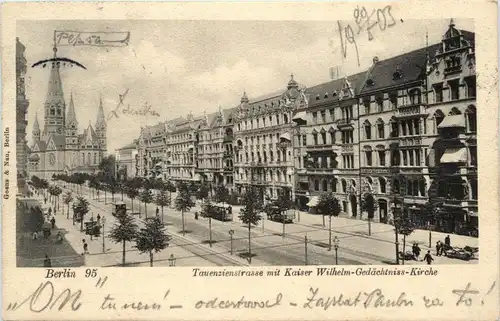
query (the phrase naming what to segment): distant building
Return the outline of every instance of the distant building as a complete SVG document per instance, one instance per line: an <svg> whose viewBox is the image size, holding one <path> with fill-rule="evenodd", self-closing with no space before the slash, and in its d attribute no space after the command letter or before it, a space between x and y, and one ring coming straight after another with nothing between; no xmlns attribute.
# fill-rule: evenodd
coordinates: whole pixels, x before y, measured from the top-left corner
<svg viewBox="0 0 500 321"><path fill-rule="evenodd" d="M28 149L26 135L27 121L26 117L28 109L29 103L26 97L25 86L25 77L27 69L27 63L24 54L26 48L19 40L19 38L16 38L16 157L18 194L25 194L26 192L27 169L27 165Z"/></svg>
<svg viewBox="0 0 500 321"><path fill-rule="evenodd" d="M55 174L70 174L76 172L94 173L97 169L106 152L107 144L107 139L106 135L107 127L104 117L103 103L101 98L97 110L95 127L90 124L79 134L79 125L75 110L73 95L70 96L69 108L67 112L60 72L60 66L57 62L49 65L50 72L47 95L44 107L44 126L43 131L40 130L37 113L32 129L33 141L29 158L29 173L45 179L51 178ZM58 50L54 47L54 58Z"/></svg>
<svg viewBox="0 0 500 321"><path fill-rule="evenodd" d="M117 149L116 154L116 158L117 174L120 179L124 179L131 178L136 176L136 163L137 147L135 142L130 144L126 145L121 148Z"/></svg>

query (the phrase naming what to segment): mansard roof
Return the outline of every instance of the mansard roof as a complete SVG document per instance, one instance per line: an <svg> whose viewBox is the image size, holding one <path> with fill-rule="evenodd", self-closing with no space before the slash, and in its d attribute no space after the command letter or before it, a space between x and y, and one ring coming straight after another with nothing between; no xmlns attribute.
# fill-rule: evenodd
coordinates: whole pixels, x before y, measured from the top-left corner
<svg viewBox="0 0 500 321"><path fill-rule="evenodd" d="M427 55L429 55L429 61L433 60L437 50L441 47L441 43L432 45L428 48L424 47L416 50L383 60L374 59L374 63L368 72L368 75L361 91L361 95L371 92L386 89L422 79L425 77Z"/></svg>
<svg viewBox="0 0 500 321"><path fill-rule="evenodd" d="M309 107L322 104L329 102L336 101L346 96L341 92L345 89L349 89L353 91L354 96L345 98L355 98L360 91L366 79L367 71L364 71L359 73L352 75L340 78L324 83L308 88L307 89L306 94L309 100Z"/></svg>

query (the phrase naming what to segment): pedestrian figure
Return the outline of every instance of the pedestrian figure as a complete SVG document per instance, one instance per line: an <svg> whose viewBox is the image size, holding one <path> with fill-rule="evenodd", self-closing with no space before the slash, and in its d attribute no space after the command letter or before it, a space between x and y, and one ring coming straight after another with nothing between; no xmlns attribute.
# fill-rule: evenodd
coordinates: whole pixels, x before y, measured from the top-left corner
<svg viewBox="0 0 500 321"><path fill-rule="evenodd" d="M156 216L160 215L159 214L159 209L160 208L156 207Z"/></svg>
<svg viewBox="0 0 500 321"><path fill-rule="evenodd" d="M415 260L416 258L416 243L413 243L412 248L412 253L414 257Z"/></svg>
<svg viewBox="0 0 500 321"><path fill-rule="evenodd" d="M32 236L33 241L34 240L37 240L38 236L38 235L37 231L35 231Z"/></svg>
<svg viewBox="0 0 500 321"><path fill-rule="evenodd" d="M425 256L424 255L423 261L426 261L428 265L431 265L431 263L433 260L433 259L430 253L430 249Z"/></svg>
<svg viewBox="0 0 500 321"><path fill-rule="evenodd" d="M44 204L48 203L47 202L47 198L45 196L44 200Z"/></svg>
<svg viewBox="0 0 500 321"><path fill-rule="evenodd" d="M445 244L447 248L451 247L451 242L450 237L448 234L445 239Z"/></svg>
<svg viewBox="0 0 500 321"><path fill-rule="evenodd" d="M436 254L437 256L441 256L442 246L441 241L438 240L436 243Z"/></svg>
<svg viewBox="0 0 500 321"><path fill-rule="evenodd" d="M195 212L195 220L198 220L198 212Z"/></svg>
<svg viewBox="0 0 500 321"><path fill-rule="evenodd" d="M53 214L52 213L52 209L50 206L48 211L49 215Z"/></svg>
<svg viewBox="0 0 500 321"><path fill-rule="evenodd" d="M101 217L99 213L97 216L97 224L100 225L100 223Z"/></svg>
<svg viewBox="0 0 500 321"><path fill-rule="evenodd" d="M421 250L418 244L419 243L415 243L415 253L416 259L418 262L419 258L419 257Z"/></svg>
<svg viewBox="0 0 500 321"><path fill-rule="evenodd" d="M55 227L55 223L56 221L54 217L52 217L52 219L50 221L52 225L52 229L56 228Z"/></svg>
<svg viewBox="0 0 500 321"><path fill-rule="evenodd" d="M83 254L87 254L89 253L88 250L88 245L85 240L86 239L82 239L83 244L83 248L84 252Z"/></svg>
<svg viewBox="0 0 500 321"><path fill-rule="evenodd" d="M45 267L51 267L51 261L48 255L46 254L45 253L44 266Z"/></svg>

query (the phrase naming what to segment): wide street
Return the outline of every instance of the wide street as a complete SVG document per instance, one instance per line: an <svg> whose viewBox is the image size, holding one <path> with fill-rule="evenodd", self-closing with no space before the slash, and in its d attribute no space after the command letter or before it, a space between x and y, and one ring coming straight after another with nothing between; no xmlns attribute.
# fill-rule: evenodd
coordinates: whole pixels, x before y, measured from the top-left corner
<svg viewBox="0 0 500 321"><path fill-rule="evenodd" d="M212 247L209 246L209 221L205 218L194 219L194 211L200 211L199 204L185 215L186 234L182 235L182 220L181 213L169 207L164 208L164 214L162 218L166 224L168 232L173 238L169 247L154 256L154 266L168 266L170 255L174 255L177 266L257 265L336 265L336 252L333 246L331 251L328 250L329 231L327 227L322 227L322 217L302 212L293 224L286 224L283 238L283 224L265 219L251 229L252 254L254 255L250 264L237 254L248 251L248 228L238 220L239 206L233 206L233 222L223 222L212 219ZM337 264L395 264L394 234L391 225L372 223L372 236L367 235L367 223L363 221L334 218L332 224L332 238L338 236ZM85 255L87 266L109 266L120 265L122 261L122 244L115 244L107 236L108 229L116 221L111 214L111 195L107 192L106 201L102 190L98 199L86 186L82 186L82 195L90 201L91 207L85 221L98 214L106 218L104 243L106 252L103 252L102 237L90 241L90 237L79 231L79 225L72 227L72 220L58 215L58 226L66 228L69 232L65 238L81 252L82 237L89 243L90 254ZM149 254L140 254L134 247L134 243L127 244L126 261L128 266L149 266ZM425 241L419 239L428 240L426 231L417 231L407 239L407 250L411 248L411 242L419 242L423 252L428 249ZM140 227L145 217L145 206L136 199L133 204L134 212L142 212L136 218ZM464 261L434 256L435 264L474 263L478 260ZM155 215L156 204L147 204L147 216ZM476 246L477 239L467 238L464 245ZM124 194L123 199L129 209L133 207L130 199ZM121 194L115 194L115 201L121 201ZM405 264L422 264L423 262L409 261ZM234 230L231 242L229 230ZM64 182L56 182L59 186L64 187ZM457 242L464 239L457 236ZM305 240L307 234L307 251ZM325 224L328 226L328 216Z"/></svg>

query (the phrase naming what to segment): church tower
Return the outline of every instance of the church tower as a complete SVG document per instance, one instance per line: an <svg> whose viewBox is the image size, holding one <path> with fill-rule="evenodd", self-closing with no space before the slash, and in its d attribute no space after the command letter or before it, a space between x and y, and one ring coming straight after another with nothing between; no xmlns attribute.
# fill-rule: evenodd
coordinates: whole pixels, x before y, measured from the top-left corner
<svg viewBox="0 0 500 321"><path fill-rule="evenodd" d="M78 122L76 116L73 97L71 92L69 107L68 112L66 118L65 128L66 136L66 145L67 149L78 149Z"/></svg>
<svg viewBox="0 0 500 321"><path fill-rule="evenodd" d="M40 129L38 119L38 112L36 112L35 120L33 126L32 132L33 144L39 142L40 138Z"/></svg>
<svg viewBox="0 0 500 321"><path fill-rule="evenodd" d="M65 127L65 104L59 68L60 68L60 62L47 63L51 69L50 72L47 95L44 107L45 121L43 135L47 137L53 134L63 135ZM53 52L54 50L54 58L57 58L57 49L54 45Z"/></svg>
<svg viewBox="0 0 500 321"><path fill-rule="evenodd" d="M103 107L102 98L101 96L98 110L97 119L95 125L95 131L98 137L99 142L100 146L103 151L103 154L106 154L107 150L107 139L106 135L107 129L107 125L104 116L104 112Z"/></svg>

